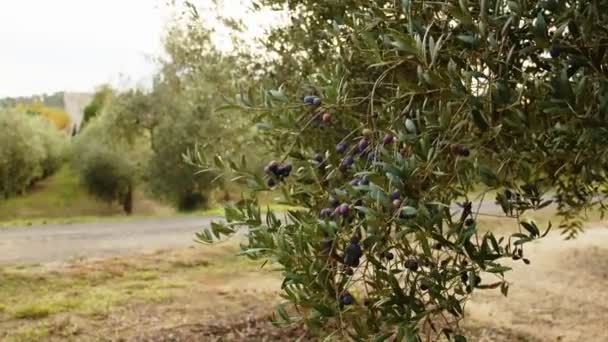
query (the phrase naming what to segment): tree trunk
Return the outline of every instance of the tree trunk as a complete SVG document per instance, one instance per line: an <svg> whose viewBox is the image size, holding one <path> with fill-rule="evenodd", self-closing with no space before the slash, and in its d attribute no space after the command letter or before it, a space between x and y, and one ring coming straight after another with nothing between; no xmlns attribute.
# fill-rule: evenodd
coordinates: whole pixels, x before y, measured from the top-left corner
<svg viewBox="0 0 608 342"><path fill-rule="evenodd" d="M132 214L133 206L133 190L130 186L123 200L123 208L125 212L128 216Z"/></svg>

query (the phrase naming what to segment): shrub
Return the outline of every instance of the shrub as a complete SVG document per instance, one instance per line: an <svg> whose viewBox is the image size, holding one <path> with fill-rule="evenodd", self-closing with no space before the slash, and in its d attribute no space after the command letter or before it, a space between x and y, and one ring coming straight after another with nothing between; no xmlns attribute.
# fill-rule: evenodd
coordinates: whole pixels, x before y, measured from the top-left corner
<svg viewBox="0 0 608 342"><path fill-rule="evenodd" d="M67 137L65 133L58 130L50 121L43 117L35 116L28 118L31 127L34 132L33 134L39 137L44 150L44 156L40 162L42 170L42 177L45 178L55 173L61 166L65 160L65 152L67 145Z"/></svg>
<svg viewBox="0 0 608 342"><path fill-rule="evenodd" d="M118 201L123 207L126 213L130 214L132 207L132 194L136 179L136 166L127 151L114 143L111 138L107 136L107 128L101 117L91 120L82 133L75 137L72 152L72 161L74 168L78 171L80 179L83 184L90 193L102 200L108 202Z"/></svg>
<svg viewBox="0 0 608 342"><path fill-rule="evenodd" d="M121 156L119 152L94 144L95 146L89 147L81 158L82 165L80 166L81 178L87 189L87 190L101 199L110 202L117 199L120 200L125 198L131 190L133 185L133 181L132 166L127 159Z"/></svg>
<svg viewBox="0 0 608 342"><path fill-rule="evenodd" d="M46 150L46 135L52 136L54 133L46 131L47 127L42 123L29 117L25 114L17 112L0 112L0 194L7 197L17 194L21 194L32 184L37 180L44 176L47 159L47 155L55 153Z"/></svg>

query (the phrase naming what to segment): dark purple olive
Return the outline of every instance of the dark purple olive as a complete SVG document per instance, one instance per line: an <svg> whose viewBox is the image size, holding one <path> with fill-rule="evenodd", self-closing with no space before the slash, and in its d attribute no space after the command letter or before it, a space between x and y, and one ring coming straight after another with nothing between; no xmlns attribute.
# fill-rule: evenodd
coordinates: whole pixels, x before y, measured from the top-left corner
<svg viewBox="0 0 608 342"><path fill-rule="evenodd" d="M279 163L276 161L274 160L270 162L265 166L264 171L268 174L272 173L276 174L277 173L279 168Z"/></svg>
<svg viewBox="0 0 608 342"><path fill-rule="evenodd" d="M389 198L392 200L400 199L400 195L399 191L394 191L390 193Z"/></svg>
<svg viewBox="0 0 608 342"><path fill-rule="evenodd" d="M409 259L404 262L404 264L405 268L415 272L416 271L418 270L419 266L418 262L414 259Z"/></svg>
<svg viewBox="0 0 608 342"><path fill-rule="evenodd" d="M362 138L359 142L357 146L359 153L362 153L369 145L369 140L366 138Z"/></svg>
<svg viewBox="0 0 608 342"><path fill-rule="evenodd" d="M354 159L353 157L349 155L350 156L346 156L342 161L339 167L342 172L346 171L349 167L353 165L355 160Z"/></svg>
<svg viewBox="0 0 608 342"><path fill-rule="evenodd" d="M458 156L467 157L471 154L470 153L469 149L465 146L460 144L452 144L450 147L452 154Z"/></svg>
<svg viewBox="0 0 608 342"><path fill-rule="evenodd" d="M324 159L323 155L319 153L316 153L313 158L313 160L317 162L318 163L322 163Z"/></svg>
<svg viewBox="0 0 608 342"><path fill-rule="evenodd" d="M290 164L286 164L284 165L279 167L276 173L277 173L277 175L284 177L288 177L290 174L292 170L292 165Z"/></svg>
<svg viewBox="0 0 608 342"><path fill-rule="evenodd" d="M269 187L274 187L276 184L275 180L273 178L269 178L267 181L268 188Z"/></svg>
<svg viewBox="0 0 608 342"><path fill-rule="evenodd" d="M337 209L339 214L343 216L347 216L349 214L350 210L350 208L348 204L344 203L337 207Z"/></svg>
<svg viewBox="0 0 608 342"><path fill-rule="evenodd" d="M331 216L332 212L333 211L329 208L323 208L320 212L320 217L323 218Z"/></svg>
<svg viewBox="0 0 608 342"><path fill-rule="evenodd" d="M351 267L357 267L359 264L360 259L363 254L361 248L358 243L349 243L346 247L344 251L344 264Z"/></svg>
<svg viewBox="0 0 608 342"><path fill-rule="evenodd" d="M354 299L351 294L347 293L340 296L340 304L347 306L354 304Z"/></svg>
<svg viewBox="0 0 608 342"><path fill-rule="evenodd" d="M304 96L303 101L306 104L313 104L313 103L315 96Z"/></svg>
<svg viewBox="0 0 608 342"><path fill-rule="evenodd" d="M336 152L341 153L342 153L346 152L347 146L347 144L343 142L336 144Z"/></svg>
<svg viewBox="0 0 608 342"><path fill-rule="evenodd" d="M383 139L383 143L384 145L388 145L393 143L394 139L393 135L389 134L387 134Z"/></svg>
<svg viewBox="0 0 608 342"><path fill-rule="evenodd" d="M374 152L370 152L367 156L368 161L373 162L376 160L376 154Z"/></svg>

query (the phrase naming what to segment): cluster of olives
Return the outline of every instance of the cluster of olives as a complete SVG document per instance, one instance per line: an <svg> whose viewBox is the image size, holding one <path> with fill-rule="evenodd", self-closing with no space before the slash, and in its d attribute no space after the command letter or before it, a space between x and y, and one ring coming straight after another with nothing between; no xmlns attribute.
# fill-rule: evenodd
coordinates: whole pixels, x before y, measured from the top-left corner
<svg viewBox="0 0 608 342"><path fill-rule="evenodd" d="M315 107L313 121L313 123L316 127L320 124L330 124L332 121L332 114L320 106L322 102L318 96L311 95L303 96L303 102L307 105L311 105L309 106Z"/></svg>
<svg viewBox="0 0 608 342"><path fill-rule="evenodd" d="M306 95L308 96L304 96L303 101L305 104L310 105L317 106L321 105L321 101L322 102L320 97L312 95Z"/></svg>
<svg viewBox="0 0 608 342"><path fill-rule="evenodd" d="M345 266L352 267L359 267L360 259L363 255L361 247L359 244L359 237L354 236L346 246L344 250L344 257L343 261Z"/></svg>
<svg viewBox="0 0 608 342"><path fill-rule="evenodd" d="M373 164L377 161L377 155L372 141L373 131L369 129L364 129L360 137L351 148L346 140L339 142L335 147L335 151L339 158L337 168L344 176L348 173L357 160L363 160ZM343 273L352 277L354 268L358 267L363 256L363 249L360 243L360 237L355 233L344 247L342 254L334 250L334 240L326 233L321 245L321 252L325 255L332 255L344 266ZM350 220L353 206L363 206L363 200L359 199L352 203L341 203L336 193L332 193L328 205L322 208L319 213L320 220L335 220L339 219ZM280 165L275 160L266 166L265 171L269 174L268 185L272 187L276 184L275 179L282 180L290 174L292 168L290 164ZM303 102L307 105L314 106L315 120L326 124L331 122L332 118L331 114L321 107L322 100L317 96L310 95L303 98ZM451 144L450 151L453 155L459 157L468 157L471 151L463 144ZM369 175L359 174L347 181L352 186L366 186L370 185ZM327 156L321 153L315 153L310 160L321 170L325 170L328 161ZM393 190L388 196L394 209L398 210L402 207L403 201L402 196L398 190ZM416 258L412 257L403 261L404 268L410 272L418 272L420 268L419 262ZM351 305L355 303L354 297L349 292L343 292L338 299L341 306ZM394 134L386 133L378 143L385 146L395 144L395 138ZM379 254L383 260L391 261L396 257L389 251L385 251ZM407 118L405 127L410 132L415 132L416 128L413 120ZM466 214L462 221L467 226L474 225L474 220ZM401 211L399 215L401 219L407 219L408 217L405 211ZM435 244L434 249L441 249L441 245ZM423 284L420 289L426 290L428 286Z"/></svg>
<svg viewBox="0 0 608 342"><path fill-rule="evenodd" d="M273 160L266 165L264 169L265 173L268 175L267 184L270 188L277 184L276 181L282 181L291 174L292 169L292 165L288 163L282 165L277 162Z"/></svg>

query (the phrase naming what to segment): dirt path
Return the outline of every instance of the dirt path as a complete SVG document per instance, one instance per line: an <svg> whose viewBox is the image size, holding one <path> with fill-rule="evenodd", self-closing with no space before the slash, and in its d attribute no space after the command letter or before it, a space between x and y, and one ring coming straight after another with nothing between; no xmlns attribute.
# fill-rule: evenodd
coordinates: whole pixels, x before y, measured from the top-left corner
<svg viewBox="0 0 608 342"><path fill-rule="evenodd" d="M71 259L85 257L89 258L105 257L157 250L167 248L186 247L194 244L195 233L210 225L211 221L222 219L222 216L208 216L204 217L188 216L179 217L140 219L127 221L115 220L105 220L97 222L70 224L56 224L38 225L0 229L0 264L61 262ZM498 213L500 209L491 201L484 201L480 208L483 213ZM455 205L452 209L456 212L461 209ZM474 204L476 209L479 204Z"/></svg>
<svg viewBox="0 0 608 342"><path fill-rule="evenodd" d="M599 341L608 341L608 330L605 325L608 318L608 246L608 230L606 224L597 224L574 241L564 241L557 231L543 239L527 246L526 255L533 262L529 266L521 262L513 263L514 271L508 274L508 279L511 283L509 297L505 298L496 290L479 291L467 306L467 317L465 325L472 336L471 341ZM0 230L0 263L60 261L80 256L101 257L120 255L130 255L135 252L193 245L193 234L219 217L182 217L178 218L120 222L104 222L68 225L52 225ZM202 315L199 309L211 316L217 315L215 308L235 304L234 296L229 298L219 289L227 283L223 280L215 285L207 274L195 281L212 290L203 293L192 294L189 286L184 301L177 300L167 305L167 310L183 309L178 316L183 319L192 311L192 322L198 324ZM232 284L238 284L239 289L246 283L254 287L249 291L259 291L255 298L246 297L250 307L237 309L226 322L228 326L242 318L246 319L257 306L262 313L270 311L268 299L258 302L254 300L259 294L279 285L279 280L256 272L247 274L247 278L237 272ZM164 330L155 322L145 320L151 310L145 309L141 316L145 324L151 324L152 341L174 341L162 337L180 334L174 324L167 324ZM202 302L215 306L208 312L198 307L189 311L185 309L192 298L207 298ZM180 340L185 341L207 329L188 327L187 337ZM164 317L169 313L163 311L157 316Z"/></svg>
<svg viewBox="0 0 608 342"><path fill-rule="evenodd" d="M576 240L566 241L556 232L544 239L528 246L526 252L532 263L528 266L521 262L513 263L514 271L508 275L511 286L508 298L504 298L498 291L482 291L477 294L467 308L471 318L476 326L503 328L529 336L530 340L537 339L541 341L608 341L608 291L608 230L605 225L588 230Z"/></svg>
<svg viewBox="0 0 608 342"><path fill-rule="evenodd" d="M0 229L0 264L42 262L59 262L74 258L85 257L103 257L128 254L129 253L150 251L158 249L190 246L194 244L194 234L209 225L211 221L220 219L222 217L204 217L187 216L171 218L160 218L132 221L104 221L92 223L70 224L56 224Z"/></svg>

